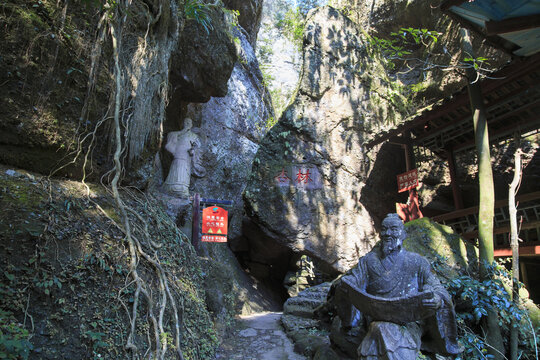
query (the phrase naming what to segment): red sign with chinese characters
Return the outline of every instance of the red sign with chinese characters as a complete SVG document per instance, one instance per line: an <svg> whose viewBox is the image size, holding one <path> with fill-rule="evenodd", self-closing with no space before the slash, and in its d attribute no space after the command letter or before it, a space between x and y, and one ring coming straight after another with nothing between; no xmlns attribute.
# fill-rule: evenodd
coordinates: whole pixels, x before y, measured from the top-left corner
<svg viewBox="0 0 540 360"><path fill-rule="evenodd" d="M403 192L417 187L418 185L418 173L416 168L405 173L397 175L398 191L399 192Z"/></svg>
<svg viewBox="0 0 540 360"><path fill-rule="evenodd" d="M219 207L214 206L203 209L202 220L202 237L201 241L206 242L227 242L228 213L226 210Z"/></svg>
<svg viewBox="0 0 540 360"><path fill-rule="evenodd" d="M217 236L213 235L203 234L201 240L203 242L218 242L223 243L227 242L227 237L225 236Z"/></svg>

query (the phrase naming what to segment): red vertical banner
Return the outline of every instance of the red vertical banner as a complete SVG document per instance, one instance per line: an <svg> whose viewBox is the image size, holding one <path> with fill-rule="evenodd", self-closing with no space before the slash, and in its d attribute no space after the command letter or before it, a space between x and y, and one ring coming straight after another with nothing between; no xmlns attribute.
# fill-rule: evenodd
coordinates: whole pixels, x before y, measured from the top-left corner
<svg viewBox="0 0 540 360"><path fill-rule="evenodd" d="M225 209L215 206L203 209L202 220L202 236L201 241L206 242L227 242L228 214L228 213Z"/></svg>

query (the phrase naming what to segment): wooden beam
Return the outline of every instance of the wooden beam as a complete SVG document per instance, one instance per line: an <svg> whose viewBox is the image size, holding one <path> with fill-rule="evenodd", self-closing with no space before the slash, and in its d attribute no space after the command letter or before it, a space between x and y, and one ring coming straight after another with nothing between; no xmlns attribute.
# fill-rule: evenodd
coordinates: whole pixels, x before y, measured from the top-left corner
<svg viewBox="0 0 540 360"><path fill-rule="evenodd" d="M518 121L510 124L502 128L497 129L497 130L490 133L490 141L496 139L502 135L514 133L516 129L520 127L529 124L536 124L539 122L538 115L533 115L530 117L525 119L521 119ZM475 140L471 138L471 140L463 142L459 146L455 146L453 149L454 153L471 147L475 144ZM489 122L492 123L493 121Z"/></svg>
<svg viewBox="0 0 540 360"><path fill-rule="evenodd" d="M454 156L453 152L449 149L446 154L447 155L447 159L449 170L453 195L455 210L463 209L463 201L461 192L456 174Z"/></svg>
<svg viewBox="0 0 540 360"><path fill-rule="evenodd" d="M476 206L436 216L432 218L433 221L440 222L473 214L478 212L478 207ZM523 203L529 201L540 199L540 191L529 193L526 194L516 196L516 201ZM498 208L506 206L509 200L505 199L503 200L499 200L495 202L495 208Z"/></svg>
<svg viewBox="0 0 540 360"><path fill-rule="evenodd" d="M465 107L466 114L454 119L447 121L446 124L440 126L419 135L414 140L415 144L420 146L422 140L429 137L436 135L447 129L458 125L466 121L470 121L472 115L469 107ZM497 98L494 100L486 104L488 111L502 102L509 101L523 92L530 91L534 84L522 78L523 85L522 83L517 89L512 89L512 91L505 95ZM528 108L529 104L527 106L512 111L512 112L503 114L502 116L507 116L512 115L517 111L522 111ZM496 88L489 92L483 91L487 98ZM499 117L487 121L492 122L497 121L501 118ZM438 117L447 116L447 112ZM532 105L535 105L539 101L535 101Z"/></svg>
<svg viewBox="0 0 540 360"><path fill-rule="evenodd" d="M520 246L520 256L535 255L540 255L540 246ZM503 248L499 249L495 249L494 254L495 257L508 257L512 256L512 253L510 248Z"/></svg>
<svg viewBox="0 0 540 360"><path fill-rule="evenodd" d="M192 237L191 242L197 254L201 256L201 244L199 232L200 218L200 197L199 193L195 193L193 198L192 217Z"/></svg>
<svg viewBox="0 0 540 360"><path fill-rule="evenodd" d="M430 110L426 110L414 119L405 122L393 129L365 143L364 146L369 150L381 143L406 132L422 127L429 121L444 116L448 113L457 109L462 106L469 106L469 100L468 95L466 91L461 91L454 94L451 98L436 105ZM504 86L508 83L513 81L540 68L540 54L536 54L524 60L516 60L510 65L491 75L494 79L485 79L481 85L483 93L487 95L492 91Z"/></svg>
<svg viewBox="0 0 540 360"><path fill-rule="evenodd" d="M445 0L440 6L441 10L444 11L448 9L453 6L458 6L465 2L467 0Z"/></svg>
<svg viewBox="0 0 540 360"><path fill-rule="evenodd" d="M491 20L486 22L485 25L487 35L494 35L513 32L537 28L540 27L540 14L529 15L516 17L505 19L498 21Z"/></svg>
<svg viewBox="0 0 540 360"><path fill-rule="evenodd" d="M532 221L534 222L523 223L521 226L521 230L525 230L534 229L540 227L540 221ZM494 228L493 233L494 235L499 234L509 233L510 231L510 226L508 225L509 226L504 226L496 228ZM478 233L477 229L473 231L467 232L460 235L465 239L472 239L477 238L478 234ZM510 251L510 255L511 257L511 253Z"/></svg>

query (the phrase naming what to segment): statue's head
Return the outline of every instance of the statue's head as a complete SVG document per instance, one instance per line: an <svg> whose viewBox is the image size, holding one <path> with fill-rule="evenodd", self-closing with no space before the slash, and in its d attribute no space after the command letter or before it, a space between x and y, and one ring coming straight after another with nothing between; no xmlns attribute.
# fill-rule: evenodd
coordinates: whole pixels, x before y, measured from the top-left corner
<svg viewBox="0 0 540 360"><path fill-rule="evenodd" d="M185 118L184 121L184 129L191 129L192 127L192 119L188 118Z"/></svg>
<svg viewBox="0 0 540 360"><path fill-rule="evenodd" d="M395 213L391 213L393 214L388 214L382 222L381 228L382 250L384 256L386 256L394 251L399 250L401 247L402 243L406 236L406 232L402 221L400 217Z"/></svg>

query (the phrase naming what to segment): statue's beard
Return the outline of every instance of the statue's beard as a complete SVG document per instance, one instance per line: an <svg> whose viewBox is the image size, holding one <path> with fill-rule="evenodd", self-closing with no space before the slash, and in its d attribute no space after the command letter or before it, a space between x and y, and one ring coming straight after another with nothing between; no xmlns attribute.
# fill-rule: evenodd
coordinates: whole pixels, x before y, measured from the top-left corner
<svg viewBox="0 0 540 360"><path fill-rule="evenodd" d="M401 244L400 243L399 239L400 238L390 237L383 240L382 245L382 252L384 257L388 256L388 255L397 250L399 250Z"/></svg>

